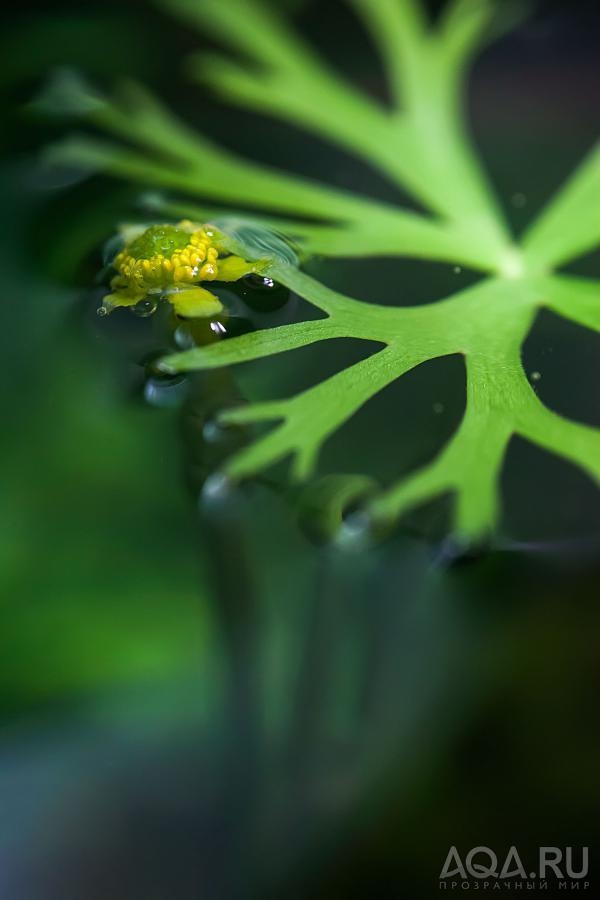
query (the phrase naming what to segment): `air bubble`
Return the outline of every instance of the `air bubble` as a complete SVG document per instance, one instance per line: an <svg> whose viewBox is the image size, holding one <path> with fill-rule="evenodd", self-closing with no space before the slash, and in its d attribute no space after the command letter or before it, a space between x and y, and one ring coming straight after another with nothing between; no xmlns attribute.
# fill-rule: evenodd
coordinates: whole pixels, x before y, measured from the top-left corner
<svg viewBox="0 0 600 900"><path fill-rule="evenodd" d="M105 306L101 306L96 309L96 314L101 317L107 316L109 313L109 309Z"/></svg>
<svg viewBox="0 0 600 900"><path fill-rule="evenodd" d="M462 273L462 267L457 265L453 269L453 273L456 275L458 275Z"/></svg>
<svg viewBox="0 0 600 900"><path fill-rule="evenodd" d="M538 371L535 371L531 372L531 380L536 382L540 380L541 380L542 374Z"/></svg>

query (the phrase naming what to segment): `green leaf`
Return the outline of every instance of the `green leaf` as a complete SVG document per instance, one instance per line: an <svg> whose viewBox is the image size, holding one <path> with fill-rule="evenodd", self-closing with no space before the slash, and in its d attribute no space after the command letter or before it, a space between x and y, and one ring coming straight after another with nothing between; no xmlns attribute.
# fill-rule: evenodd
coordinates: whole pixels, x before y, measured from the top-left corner
<svg viewBox="0 0 600 900"><path fill-rule="evenodd" d="M586 328L600 332L600 282L566 276L553 276L539 280L540 290L544 292L546 304L552 311L581 325Z"/></svg>
<svg viewBox="0 0 600 900"><path fill-rule="evenodd" d="M559 267L589 251L600 248L600 144L588 156L559 192L550 202L541 215L525 235L523 242L528 261L532 266L543 270Z"/></svg>
<svg viewBox="0 0 600 900"><path fill-rule="evenodd" d="M334 477L311 495L324 509L325 533L340 527L345 503L362 497L372 521L388 525L412 508L445 493L453 497L453 529L463 540L479 540L497 527L501 514L500 477L510 439L517 435L567 460L600 482L600 431L559 417L543 405L523 372L521 349L539 310L545 307L589 329L600 330L600 283L556 275L554 269L597 246L600 236L600 154L596 148L518 243L510 234L472 142L463 113L463 91L468 65L496 23L497 4L483 0L452 0L434 25L419 0L349 0L375 39L395 101L388 110L345 82L297 33L278 7L251 0L161 0L161 5L237 54L194 58L188 71L228 100L310 129L360 157L422 204L420 213L244 160L187 128L156 100L136 86L127 85L115 101L95 96L94 103L64 103L91 123L129 145L76 138L53 150L54 160L107 170L117 176L201 199L199 203L152 196L153 210L163 215L216 223L232 252L250 261L265 259L266 272L324 313L324 318L267 329L166 357L162 368L177 372L231 365L290 351L331 339L350 338L379 343L380 350L293 397L241 406L220 413L223 423L270 426L256 440L229 458L223 470L229 478L251 478L281 460L289 459L294 480L311 478L324 442L378 392L409 371L441 356L460 355L466 366L466 409L458 429L438 454L419 469L378 491L359 474L348 480ZM350 257L410 256L468 266L486 274L474 287L424 306L386 307L336 293L301 271L299 261L311 253Z"/></svg>

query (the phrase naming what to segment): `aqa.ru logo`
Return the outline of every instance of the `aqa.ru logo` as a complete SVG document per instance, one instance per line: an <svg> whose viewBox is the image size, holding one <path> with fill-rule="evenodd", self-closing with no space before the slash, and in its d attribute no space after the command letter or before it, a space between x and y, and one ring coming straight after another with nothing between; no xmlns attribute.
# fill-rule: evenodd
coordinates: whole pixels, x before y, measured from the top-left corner
<svg viewBox="0 0 600 900"><path fill-rule="evenodd" d="M521 888L526 885L528 889L536 888L543 889L547 888L549 877L559 880L558 887L565 889L569 887L587 889L589 882L580 882L588 874L588 847L581 848L581 860L576 871L574 868L572 847L567 847L563 862L563 851L555 847L540 847L538 870L527 873L516 848L512 845L499 872L497 855L489 848L482 846L476 847L469 851L463 863L456 847L452 846L440 874L440 888L480 889ZM469 876L479 880L471 883ZM511 878L518 879L514 882L504 881ZM461 880L447 881L458 876ZM484 879L496 879L491 882Z"/></svg>

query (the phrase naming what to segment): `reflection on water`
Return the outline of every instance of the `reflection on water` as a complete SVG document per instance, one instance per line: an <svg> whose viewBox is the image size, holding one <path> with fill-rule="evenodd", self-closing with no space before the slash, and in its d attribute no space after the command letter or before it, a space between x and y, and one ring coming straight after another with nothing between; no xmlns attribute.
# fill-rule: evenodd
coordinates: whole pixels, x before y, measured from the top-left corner
<svg viewBox="0 0 600 900"><path fill-rule="evenodd" d="M401 766L405 791L422 766L424 755L438 757L447 740L443 710L460 695L460 704L472 704L463 684L447 678L447 665L473 646L469 627L465 632L423 569L423 547L405 543L391 559L327 550L315 557L304 552L299 559L289 555L289 543L297 540L281 506L269 504L271 522L261 537L271 537L275 556L285 554L286 570L256 572L248 499L231 492L200 507L197 533L212 587L218 651L211 667L215 695L204 712L195 703L206 692L200 682L176 683L152 696L122 696L119 704L88 708L82 720L21 728L6 740L2 766L10 790L2 792L16 838L3 875L7 896L27 897L43 877L50 896L98 898L164 896L222 898L269 894L301 863L310 867L324 835L333 833L389 769ZM310 592L289 589L289 582L314 585ZM265 592L265 574L273 586Z"/></svg>
<svg viewBox="0 0 600 900"><path fill-rule="evenodd" d="M496 549L503 552L537 556L541 557L551 565L564 564L577 568L581 566L585 567L595 563L600 559L600 533L572 539L537 541L525 541L505 540L497 542Z"/></svg>

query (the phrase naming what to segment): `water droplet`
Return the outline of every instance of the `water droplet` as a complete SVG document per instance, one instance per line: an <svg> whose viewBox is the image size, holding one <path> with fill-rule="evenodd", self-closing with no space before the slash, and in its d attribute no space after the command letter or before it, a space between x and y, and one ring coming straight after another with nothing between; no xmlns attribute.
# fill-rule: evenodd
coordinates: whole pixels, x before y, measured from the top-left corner
<svg viewBox="0 0 600 900"><path fill-rule="evenodd" d="M445 408L443 403L439 402L435 402L432 407L435 414L439 414L443 413L444 409Z"/></svg>
<svg viewBox="0 0 600 900"><path fill-rule="evenodd" d="M143 395L146 402L153 406L160 408L173 408L179 406L183 400L187 389L187 380L183 377L178 377L169 378L151 377L145 381L143 391Z"/></svg>
<svg viewBox="0 0 600 900"><path fill-rule="evenodd" d="M241 295L246 306L260 313L272 313L282 308L289 302L291 294L288 288L269 277L252 274L245 277L240 283Z"/></svg>
<svg viewBox="0 0 600 900"><path fill-rule="evenodd" d="M374 539L374 533L372 520L369 514L363 510L360 510L351 514L344 518L340 529L335 539L335 543L341 550L353 552L359 550L364 549L372 544Z"/></svg>
<svg viewBox="0 0 600 900"><path fill-rule="evenodd" d="M532 381L536 381L536 382L540 380L542 376L540 372L538 371L533 371L530 376Z"/></svg>
<svg viewBox="0 0 600 900"><path fill-rule="evenodd" d="M134 305L131 310L135 315L142 318L151 316L156 310L158 305L156 300L149 298L144 298Z"/></svg>
<svg viewBox="0 0 600 900"><path fill-rule="evenodd" d="M460 266L454 266L453 271L454 275L458 275L462 273L462 267Z"/></svg>
<svg viewBox="0 0 600 900"><path fill-rule="evenodd" d="M186 325L179 325L174 332L174 340L178 349L185 350L190 349L196 346L196 344Z"/></svg>
<svg viewBox="0 0 600 900"><path fill-rule="evenodd" d="M200 497L201 504L219 504L224 502L234 493L234 483L226 475L217 472L209 476L204 483Z"/></svg>
<svg viewBox="0 0 600 900"><path fill-rule="evenodd" d="M225 436L225 430L223 426L219 424L219 422L214 419L209 419L205 421L202 430L202 435L205 441L209 443L219 443Z"/></svg>
<svg viewBox="0 0 600 900"><path fill-rule="evenodd" d="M188 387L188 379L185 374L174 372L163 364L164 357L170 353L172 348L163 348L145 356L139 363L145 367L145 380L143 386L143 397L150 405L163 408L174 407L180 405L186 395Z"/></svg>
<svg viewBox="0 0 600 900"><path fill-rule="evenodd" d="M511 202L514 207L521 209L526 205L527 201L526 195L520 192L515 192L511 197Z"/></svg>
<svg viewBox="0 0 600 900"><path fill-rule="evenodd" d="M223 336L227 334L227 330L223 323L215 320L210 322L210 328L215 334L219 336Z"/></svg>

